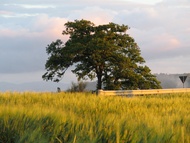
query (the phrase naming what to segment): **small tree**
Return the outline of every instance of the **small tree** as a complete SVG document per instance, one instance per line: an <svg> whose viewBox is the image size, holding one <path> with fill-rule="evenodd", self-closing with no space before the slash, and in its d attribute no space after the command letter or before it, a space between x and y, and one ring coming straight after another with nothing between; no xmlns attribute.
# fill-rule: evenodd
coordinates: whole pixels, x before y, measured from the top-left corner
<svg viewBox="0 0 190 143"><path fill-rule="evenodd" d="M96 77L97 79L97 89L102 89L102 83L106 89L136 89L161 88L160 83L157 81L155 76L150 73L150 69L146 66L142 66L146 61L141 57L140 50L134 39L125 32L129 29L127 25L120 25L113 23L103 25L95 26L92 22L84 20L76 20L73 22L68 22L65 24L66 30L63 31L63 35L68 35L70 36L67 42L63 44L64 43L60 40L53 42L46 48L47 54L50 55L47 61L45 66L47 71L42 77L46 80L52 80L58 82L70 66L74 65L75 69L71 71L76 74L79 80L88 78L92 80Z"/></svg>
<svg viewBox="0 0 190 143"><path fill-rule="evenodd" d="M72 82L71 85L71 87L66 91L75 92L84 92L87 85L87 83L85 82L80 81L77 83Z"/></svg>

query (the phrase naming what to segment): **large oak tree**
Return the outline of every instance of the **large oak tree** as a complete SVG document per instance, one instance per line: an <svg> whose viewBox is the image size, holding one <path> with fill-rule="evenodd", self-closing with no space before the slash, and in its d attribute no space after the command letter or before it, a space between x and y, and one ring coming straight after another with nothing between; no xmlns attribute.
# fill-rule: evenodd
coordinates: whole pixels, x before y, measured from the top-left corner
<svg viewBox="0 0 190 143"><path fill-rule="evenodd" d="M41 77L45 80L52 80L57 82L61 80L62 77L68 68L72 66L76 66L72 72L77 75L78 79L84 79L88 78L92 80L92 79L97 78L97 89L102 89L102 87L105 89L140 89L161 88L160 83L152 73L151 75L151 70L146 66L144 65L145 61L141 55L140 50L137 44L133 38L127 34L127 30L129 29L127 25L120 25L113 23L102 25L97 26L93 23L89 21L85 20L76 20L73 22L67 22L65 25L65 29L62 34L65 35L69 35L69 39L64 43L60 40L53 42L47 46L46 51L49 56L45 66L47 72Z"/></svg>

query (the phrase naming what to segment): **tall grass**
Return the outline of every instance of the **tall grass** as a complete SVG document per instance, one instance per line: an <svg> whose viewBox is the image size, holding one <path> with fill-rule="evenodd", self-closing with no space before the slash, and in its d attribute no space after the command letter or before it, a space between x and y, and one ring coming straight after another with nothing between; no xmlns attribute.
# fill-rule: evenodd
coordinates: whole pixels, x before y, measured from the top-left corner
<svg viewBox="0 0 190 143"><path fill-rule="evenodd" d="M170 94L151 96L144 96L128 98L124 97L103 97L82 93L42 93L28 92L20 93L7 92L3 93L0 93L0 143L131 143L166 143L171 142L182 143L186 143L190 142L190 94Z"/></svg>

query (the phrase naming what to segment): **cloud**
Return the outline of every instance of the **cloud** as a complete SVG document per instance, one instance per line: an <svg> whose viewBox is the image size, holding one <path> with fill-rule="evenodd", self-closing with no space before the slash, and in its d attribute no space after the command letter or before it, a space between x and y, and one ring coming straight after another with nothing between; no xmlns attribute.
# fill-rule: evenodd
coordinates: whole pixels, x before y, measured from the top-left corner
<svg viewBox="0 0 190 143"><path fill-rule="evenodd" d="M170 64L170 58L174 59L180 55L190 56L189 52L190 52L188 46L190 42L187 37L189 37L190 33L187 32L190 24L190 20L187 18L190 13L185 9L180 9L175 7L176 5L180 6L181 5L188 4L186 0L184 4L180 2L176 1L174 3L170 1L165 1L162 3L160 3L150 7L151 8L146 7L142 7L137 11L133 10L121 17L125 16L128 20L132 29L128 30L135 39L140 47L144 57L147 61L155 59L163 60L165 63ZM154 11L152 16L151 11ZM136 20L131 21L132 18Z"/></svg>
<svg viewBox="0 0 190 143"><path fill-rule="evenodd" d="M36 5L37 4L19 4L13 3L15 4L10 3L12 4L2 4L5 6L10 7L8 6L13 7L11 6L15 7L19 7L29 9L46 9L49 8L47 9L51 8L55 8L57 7L52 5L48 5L42 4L44 5L40 4Z"/></svg>
<svg viewBox="0 0 190 143"><path fill-rule="evenodd" d="M54 40L59 39L64 39L61 34L64 27L64 23L68 20L64 19L55 17L51 18L46 15L41 15L37 17L36 16L35 20L32 20L31 27L22 28L16 29L15 27L9 28L3 28L5 27L0 28L0 34L1 32L0 39L1 43L3 46L1 47L0 60L0 73L16 73L33 72L43 70L47 56L44 48Z"/></svg>
<svg viewBox="0 0 190 143"><path fill-rule="evenodd" d="M89 20L96 24L96 25L105 24L106 24L112 21L115 15L117 15L117 13L118 12L107 9L104 9L99 7L94 6L92 7L85 7L84 9L80 10L76 10L72 12L73 13L69 15L68 19L74 20L72 19L84 19Z"/></svg>
<svg viewBox="0 0 190 143"><path fill-rule="evenodd" d="M145 4L152 5L162 2L162 0L142 0L144 1L140 0L134 0L136 1L132 0L128 0L132 2ZM126 0L124 0L124 1L125 1Z"/></svg>
<svg viewBox="0 0 190 143"><path fill-rule="evenodd" d="M37 16L39 14L34 14L22 13L23 14L16 13L18 14L11 13L13 14L10 13L8 14L2 14L1 16L6 18L17 17L28 17Z"/></svg>
<svg viewBox="0 0 190 143"><path fill-rule="evenodd" d="M52 34L48 36L55 37L53 36L60 37L63 29L64 29L64 25L68 20L66 18L54 17L49 17L49 16L45 14L42 14L37 17L36 17L35 21L32 25L32 31L41 31L45 32L46 35L47 33Z"/></svg>
<svg viewBox="0 0 190 143"><path fill-rule="evenodd" d="M147 64L151 70L153 74L154 73L164 73L177 74L181 73L181 74L185 73L189 73L189 66L187 66L188 61L190 61L190 57L181 55L175 57L171 57L167 58L167 62L164 58L164 60L157 59L153 60L149 60L147 63Z"/></svg>
<svg viewBox="0 0 190 143"><path fill-rule="evenodd" d="M45 14L41 14L37 16L34 17L36 18L30 19L30 22L26 25L21 23L13 25L12 24L9 28L5 25L1 26L0 29L1 34L0 37L26 37L30 40L29 38L35 37L39 38L41 35L42 39L44 38L55 38L61 36L62 31L64 28L64 22L65 24L68 20L64 18L56 17L47 17L49 16Z"/></svg>
<svg viewBox="0 0 190 143"><path fill-rule="evenodd" d="M13 5L18 6L28 9L46 9L49 8L47 9L52 8L57 8L55 6L49 5L36 5L22 4L15 4Z"/></svg>
<svg viewBox="0 0 190 143"><path fill-rule="evenodd" d="M8 15L12 14L12 12L1 10L0 9L0 13L1 17L3 15Z"/></svg>
<svg viewBox="0 0 190 143"><path fill-rule="evenodd" d="M0 75L10 74L16 76L21 76L21 73L38 73L32 75L42 77L38 72L40 71L44 71L44 66L47 59L47 55L44 48L53 41L60 38L64 41L66 41L68 37L63 37L61 33L64 28L64 24L68 21L73 21L76 19L86 19L91 21L98 25L99 24L105 24L111 22L128 25L130 29L128 32L136 41L140 48L143 56L154 73L155 72L168 72L166 73L175 72L185 72L190 71L188 62L190 55L190 47L189 49L190 41L189 39L190 35L190 31L189 27L190 23L189 17L190 13L189 9L190 5L190 0L156 0L151 2L136 0L132 1L126 0L104 0L106 1L98 0L82 0L79 2L75 0L64 1L58 0L53 1L51 0L27 0L29 1L21 0L16 2L11 0L5 2L1 1L0 20L0 41L1 45L0 50ZM64 77L65 80L70 80L66 77Z"/></svg>

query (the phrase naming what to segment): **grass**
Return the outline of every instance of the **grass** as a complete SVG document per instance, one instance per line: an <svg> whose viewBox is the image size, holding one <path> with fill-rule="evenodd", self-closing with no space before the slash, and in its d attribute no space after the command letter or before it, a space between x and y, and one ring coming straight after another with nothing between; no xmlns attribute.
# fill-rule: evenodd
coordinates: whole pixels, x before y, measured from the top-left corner
<svg viewBox="0 0 190 143"><path fill-rule="evenodd" d="M0 143L79 143L156 143L169 143L167 142L176 143L186 143L190 142L190 93L182 94L171 94L148 96L141 96L129 98L123 97L101 97L86 93L45 93L25 92L23 93L11 92L0 93Z"/></svg>

